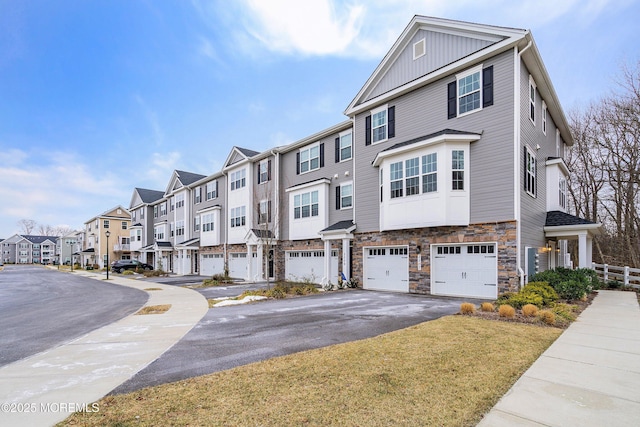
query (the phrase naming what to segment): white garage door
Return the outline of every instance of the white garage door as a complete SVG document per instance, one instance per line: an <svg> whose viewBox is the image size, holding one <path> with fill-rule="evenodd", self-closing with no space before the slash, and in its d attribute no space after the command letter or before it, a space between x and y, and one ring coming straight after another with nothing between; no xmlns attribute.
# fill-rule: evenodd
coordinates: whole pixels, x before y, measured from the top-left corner
<svg viewBox="0 0 640 427"><path fill-rule="evenodd" d="M229 253L229 275L234 278L238 278L245 279L247 275L247 252L241 253Z"/></svg>
<svg viewBox="0 0 640 427"><path fill-rule="evenodd" d="M364 261L363 288L367 289L404 292L409 292L409 276L408 247L374 247L364 248Z"/></svg>
<svg viewBox="0 0 640 427"><path fill-rule="evenodd" d="M202 275L207 276L211 276L215 274L224 274L224 259L223 254L201 254L201 263L200 267Z"/></svg>
<svg viewBox="0 0 640 427"><path fill-rule="evenodd" d="M308 280L314 283L320 283L324 275L324 251L287 251L285 254L285 264L286 280L299 281ZM332 274L337 278L333 282L337 281L338 269L338 251L332 251L331 262L331 268Z"/></svg>
<svg viewBox="0 0 640 427"><path fill-rule="evenodd" d="M434 245L431 249L432 256L431 273L431 293L437 295L444 295L491 299L497 298L497 262L496 245L492 243L488 244L480 244L454 245Z"/></svg>

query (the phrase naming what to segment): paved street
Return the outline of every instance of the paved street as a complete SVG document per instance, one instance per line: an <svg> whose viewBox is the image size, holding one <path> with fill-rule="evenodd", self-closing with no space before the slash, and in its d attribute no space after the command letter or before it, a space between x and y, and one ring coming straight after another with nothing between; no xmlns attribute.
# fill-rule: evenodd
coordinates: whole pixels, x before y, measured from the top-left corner
<svg viewBox="0 0 640 427"><path fill-rule="evenodd" d="M6 265L0 273L0 360L0 367L66 342L127 316L140 308L148 300L148 295L142 291L52 270L39 266Z"/></svg>
<svg viewBox="0 0 640 427"><path fill-rule="evenodd" d="M178 343L157 360L114 391L115 394L210 373L274 357L310 349L371 337L457 312L461 299L420 296L359 290L349 290L282 300L273 300L245 305L210 309L200 322ZM224 292L237 295L242 292L240 288L228 287ZM223 292L223 289L209 288L202 293Z"/></svg>

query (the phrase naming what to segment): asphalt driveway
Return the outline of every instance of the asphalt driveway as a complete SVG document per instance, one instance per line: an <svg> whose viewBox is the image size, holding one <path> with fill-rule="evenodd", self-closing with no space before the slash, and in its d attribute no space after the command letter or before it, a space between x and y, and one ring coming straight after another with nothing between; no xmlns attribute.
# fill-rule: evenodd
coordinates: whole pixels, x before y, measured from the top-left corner
<svg viewBox="0 0 640 427"><path fill-rule="evenodd" d="M347 290L282 300L271 300L250 304L210 309L203 319L178 343L154 362L112 392L116 394L124 393L147 387L211 373L287 354L371 337L458 312L461 299L367 291L363 290ZM236 295L242 292L239 288L231 286L225 291ZM209 288L201 293L212 293L214 288Z"/></svg>
<svg viewBox="0 0 640 427"><path fill-rule="evenodd" d="M144 305L149 297L145 292L112 284L102 280L97 280L57 271L35 265L5 265L0 275L0 367L61 344L118 320L134 312Z"/></svg>

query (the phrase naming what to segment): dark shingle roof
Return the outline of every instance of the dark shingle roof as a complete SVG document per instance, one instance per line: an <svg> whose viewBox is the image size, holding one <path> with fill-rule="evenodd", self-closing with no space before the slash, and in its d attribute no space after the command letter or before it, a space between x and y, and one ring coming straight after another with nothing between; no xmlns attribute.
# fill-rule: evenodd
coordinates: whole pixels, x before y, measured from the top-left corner
<svg viewBox="0 0 640 427"><path fill-rule="evenodd" d="M545 226L548 227L556 226L579 225L594 225L597 223L560 211L551 211L547 213Z"/></svg>
<svg viewBox="0 0 640 427"><path fill-rule="evenodd" d="M171 242L167 241L160 241L155 244L159 247L164 247L171 248L172 246Z"/></svg>
<svg viewBox="0 0 640 427"><path fill-rule="evenodd" d="M197 174L184 171L176 170L176 172L179 178L181 183L186 186L191 184L201 179L206 178L206 176L204 175Z"/></svg>
<svg viewBox="0 0 640 427"><path fill-rule="evenodd" d="M248 157L252 157L257 155L260 154L259 152L252 150L244 148L238 147L236 147L241 153Z"/></svg>
<svg viewBox="0 0 640 427"><path fill-rule="evenodd" d="M352 220L343 220L345 221L340 221L320 231L320 233L331 231L340 231L344 230L345 231L350 229L355 226L355 225Z"/></svg>
<svg viewBox="0 0 640 427"><path fill-rule="evenodd" d="M272 232L271 230L257 229L252 229L252 231L258 239L259 238L272 238L275 236Z"/></svg>
<svg viewBox="0 0 640 427"><path fill-rule="evenodd" d="M39 244L45 242L43 241L49 240L53 242L57 242L58 238L59 237L51 236L47 236L27 235L20 235L24 238L28 240L32 243L35 244Z"/></svg>
<svg viewBox="0 0 640 427"><path fill-rule="evenodd" d="M432 138L446 134L451 135L482 135L475 132L470 132L451 129L444 129L434 133L429 134L396 144L382 151L388 151L396 149L405 146L409 145Z"/></svg>
<svg viewBox="0 0 640 427"><path fill-rule="evenodd" d="M147 204L152 203L164 197L164 192L162 191L139 188L136 188L136 192L137 191L142 201Z"/></svg>

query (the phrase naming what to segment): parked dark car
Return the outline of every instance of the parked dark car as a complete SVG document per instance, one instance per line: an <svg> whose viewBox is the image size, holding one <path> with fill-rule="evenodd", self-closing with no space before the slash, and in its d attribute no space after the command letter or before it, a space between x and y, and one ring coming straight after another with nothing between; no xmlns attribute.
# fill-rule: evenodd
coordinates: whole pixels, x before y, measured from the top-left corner
<svg viewBox="0 0 640 427"><path fill-rule="evenodd" d="M138 269L143 270L153 270L153 267L151 265L135 260L120 260L113 262L111 266L111 270L117 273L120 273L125 270L134 270Z"/></svg>

